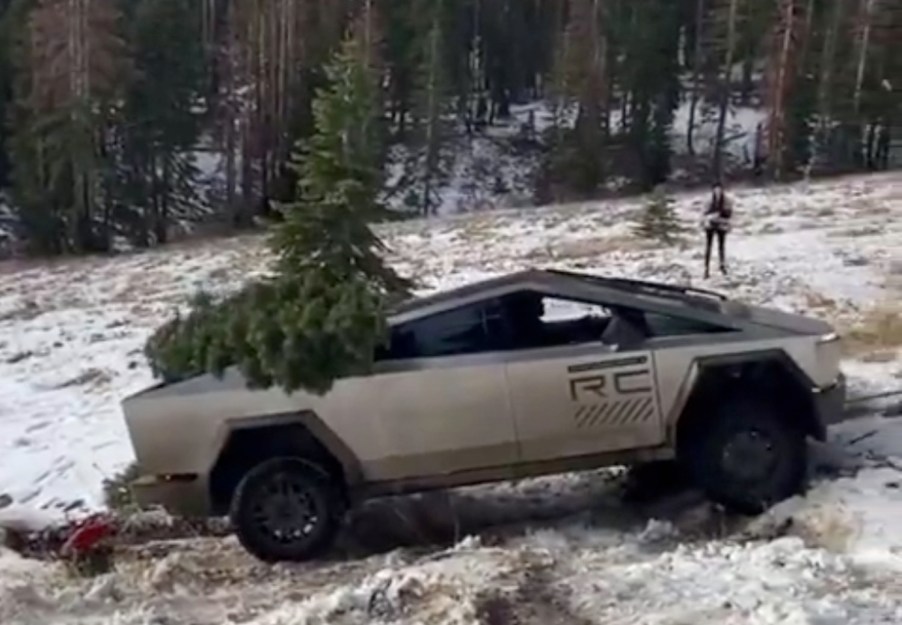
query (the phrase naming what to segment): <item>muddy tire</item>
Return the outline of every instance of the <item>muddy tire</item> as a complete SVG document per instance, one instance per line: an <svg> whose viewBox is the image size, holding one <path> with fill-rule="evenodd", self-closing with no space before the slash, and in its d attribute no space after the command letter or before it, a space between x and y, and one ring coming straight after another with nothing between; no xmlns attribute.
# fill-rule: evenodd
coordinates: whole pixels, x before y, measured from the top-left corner
<svg viewBox="0 0 902 625"><path fill-rule="evenodd" d="M807 469L807 443L805 433L788 415L784 415L771 404L751 397L740 396L722 403L713 415L694 428L680 453L694 483L704 490L709 498L735 512L751 515L759 514L779 502L804 491Z"/></svg>
<svg viewBox="0 0 902 625"><path fill-rule="evenodd" d="M657 501L685 490L691 486L691 482L682 464L676 461L655 461L635 465L629 468L623 487L622 497L625 502L639 504Z"/></svg>
<svg viewBox="0 0 902 625"><path fill-rule="evenodd" d="M236 488L230 508L230 518L240 543L246 550L259 559L268 562L295 562L313 559L328 550L333 544L343 510L339 493L328 474L317 466L298 459L281 458L266 461L249 471Z"/></svg>

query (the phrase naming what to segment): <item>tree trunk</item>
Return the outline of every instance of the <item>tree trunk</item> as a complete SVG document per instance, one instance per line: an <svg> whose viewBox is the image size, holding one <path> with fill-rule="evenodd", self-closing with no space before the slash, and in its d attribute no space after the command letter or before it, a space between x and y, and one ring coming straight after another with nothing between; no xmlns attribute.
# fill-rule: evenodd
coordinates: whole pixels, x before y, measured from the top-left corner
<svg viewBox="0 0 902 625"><path fill-rule="evenodd" d="M784 151L786 127L786 104L789 90L790 68L793 46L793 40L795 28L795 0L781 0L780 14L778 18L775 36L774 51L769 69L770 75L770 110L768 124L768 154L771 172L777 179L782 175L784 164Z"/></svg>
<svg viewBox="0 0 902 625"><path fill-rule="evenodd" d="M871 19L874 0L862 0L862 7L863 11L860 18L863 22L859 24L861 31L856 68L856 78L854 92L854 111L857 116L860 112L861 95L866 69L868 49L870 44L871 24Z"/></svg>
<svg viewBox="0 0 902 625"><path fill-rule="evenodd" d="M736 33L736 25L738 5L738 0L730 0L728 23L728 30L725 60L724 76L721 88L719 107L720 106L718 122L715 140L713 164L713 174L717 177L722 176L723 142L731 90L731 82Z"/></svg>
<svg viewBox="0 0 902 625"><path fill-rule="evenodd" d="M889 157L891 141L891 133L892 125L888 122L882 126L881 131L877 140L877 153L876 160L878 169L885 170L889 170Z"/></svg>
<svg viewBox="0 0 902 625"><path fill-rule="evenodd" d="M236 195L237 191L236 135L235 128L235 120L230 108L230 110L227 116L225 135L225 140L226 162L225 167L226 189L226 203L229 213L232 227L239 227L240 217Z"/></svg>
<svg viewBox="0 0 902 625"><path fill-rule="evenodd" d="M866 165L869 170L873 170L877 169L876 148L877 150L877 124L872 122L873 123L868 124L868 130L865 151L866 159Z"/></svg>
<svg viewBox="0 0 902 625"><path fill-rule="evenodd" d="M438 129L440 110L439 111L438 74L439 69L440 31L439 18L437 14L434 19L431 32L429 36L428 65L427 94L426 153L425 158L424 185L422 201L422 213L428 216L432 211L431 203L432 185L438 162Z"/></svg>
<svg viewBox="0 0 902 625"><path fill-rule="evenodd" d="M753 75L755 55L756 50L751 50L743 62L741 97L741 101L742 105L747 106L751 105L751 100L754 90Z"/></svg>
<svg viewBox="0 0 902 625"><path fill-rule="evenodd" d="M250 126L250 120L246 117L242 120L239 140L241 155L241 179L240 183L241 191L241 197L238 209L238 223L240 227L246 227L249 223L249 217L253 201L254 181L253 177L254 161L254 154L252 142L252 132Z"/></svg>
<svg viewBox="0 0 902 625"><path fill-rule="evenodd" d="M700 91L700 83L701 69L703 28L705 8L705 0L697 0L696 7L694 45L692 68L692 86L687 133L687 150L689 155L694 155L695 151L693 142L696 114Z"/></svg>
<svg viewBox="0 0 902 625"><path fill-rule="evenodd" d="M833 10L824 40L824 44L821 51L819 84L818 88L817 105L820 121L818 132L820 148L826 150L826 155L829 161L833 158L832 152L829 148L833 132L831 128L833 109L832 97L834 68L836 60L836 53L837 41L843 10L844 0L833 0Z"/></svg>
<svg viewBox="0 0 902 625"><path fill-rule="evenodd" d="M171 175L170 159L168 155L163 157L162 168L162 174L157 195L159 204L159 208L156 221L154 227L156 242L159 246L167 243L168 239L169 211L168 200L170 195Z"/></svg>

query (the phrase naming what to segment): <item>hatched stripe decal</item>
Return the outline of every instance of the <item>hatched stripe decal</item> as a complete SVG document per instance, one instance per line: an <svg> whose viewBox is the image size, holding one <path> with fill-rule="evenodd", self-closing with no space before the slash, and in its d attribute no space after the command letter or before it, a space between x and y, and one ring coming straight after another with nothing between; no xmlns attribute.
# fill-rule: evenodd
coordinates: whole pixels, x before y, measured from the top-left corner
<svg viewBox="0 0 902 625"><path fill-rule="evenodd" d="M645 423L652 419L654 414L654 405L652 397L642 397L608 402L600 404L578 406L573 415L573 421L577 429L595 429L618 428L637 425Z"/></svg>

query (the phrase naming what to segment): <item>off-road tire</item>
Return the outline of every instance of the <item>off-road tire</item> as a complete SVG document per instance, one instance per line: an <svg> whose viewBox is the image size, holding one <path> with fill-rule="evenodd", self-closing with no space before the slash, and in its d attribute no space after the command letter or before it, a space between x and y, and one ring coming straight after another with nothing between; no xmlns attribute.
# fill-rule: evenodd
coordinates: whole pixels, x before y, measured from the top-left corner
<svg viewBox="0 0 902 625"><path fill-rule="evenodd" d="M327 551L333 545L344 509L339 490L327 472L316 465L296 458L276 458L264 462L251 469L239 483L232 498L229 516L240 544L255 557L266 562L297 562L313 559ZM278 524L304 532L302 536L279 538L271 524ZM277 513L274 508L284 504L293 509ZM312 518L299 518L302 509L307 509ZM288 495L293 502L286 504ZM275 518L284 513L286 517Z"/></svg>
<svg viewBox="0 0 902 625"><path fill-rule="evenodd" d="M760 514L773 505L802 492L805 487L807 468L807 442L803 429L788 415L783 414L772 403L743 394L722 402L708 419L698 421L688 434L689 438L681 448L680 453L694 483L705 491L708 498L731 511L749 515Z"/></svg>
<svg viewBox="0 0 902 625"><path fill-rule="evenodd" d="M632 504L641 504L658 501L686 490L692 485L684 465L674 460L667 461L655 461L638 464L630 467L623 484L622 497L624 502Z"/></svg>

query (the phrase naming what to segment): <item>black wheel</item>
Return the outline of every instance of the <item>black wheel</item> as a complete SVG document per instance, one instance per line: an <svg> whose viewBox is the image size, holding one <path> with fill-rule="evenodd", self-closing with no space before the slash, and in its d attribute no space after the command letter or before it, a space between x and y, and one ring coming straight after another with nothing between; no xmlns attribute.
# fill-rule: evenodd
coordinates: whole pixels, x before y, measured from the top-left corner
<svg viewBox="0 0 902 625"><path fill-rule="evenodd" d="M681 463L674 461L653 461L630 466L625 482L623 492L623 500L632 503L646 503L662 499L680 492L690 487L690 481Z"/></svg>
<svg viewBox="0 0 902 625"><path fill-rule="evenodd" d="M689 434L690 439L681 452L695 483L705 490L709 498L736 512L753 515L761 513L771 506L804 490L807 470L807 443L805 433L791 419L766 402L749 397L739 397L721 404L711 418L702 422Z"/></svg>
<svg viewBox="0 0 902 625"><path fill-rule="evenodd" d="M230 511L230 518L241 545L254 556L266 562L307 560L319 555L332 545L342 512L339 494L327 473L303 461L281 458L267 461L250 470L235 489Z"/></svg>

